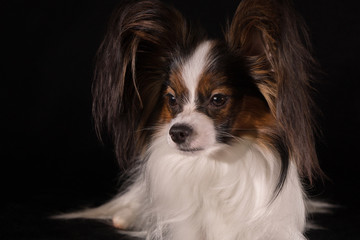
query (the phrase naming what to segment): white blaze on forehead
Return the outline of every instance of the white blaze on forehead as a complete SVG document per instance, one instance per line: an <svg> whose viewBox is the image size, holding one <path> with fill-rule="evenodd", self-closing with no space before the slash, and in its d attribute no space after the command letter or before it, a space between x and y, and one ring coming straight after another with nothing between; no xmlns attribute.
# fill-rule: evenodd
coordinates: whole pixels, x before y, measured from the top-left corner
<svg viewBox="0 0 360 240"><path fill-rule="evenodd" d="M182 77L188 90L189 90L189 102L192 103L195 101L196 90L200 79L200 77L205 68L208 59L208 55L212 45L210 41L205 41L200 44L196 49L192 56L186 61L182 67Z"/></svg>
<svg viewBox="0 0 360 240"><path fill-rule="evenodd" d="M195 105L196 92L201 76L209 62L208 56L212 46L211 41L204 41L195 50L193 54L185 61L181 67L181 75L185 85L189 93L189 98L187 103L183 106L183 110L172 120L170 127L176 124L185 124L190 126L195 131L188 145L188 149L207 149L216 143L216 131L212 119L202 113L196 111L196 103ZM175 148L178 146L172 141L170 135L168 135L168 143Z"/></svg>

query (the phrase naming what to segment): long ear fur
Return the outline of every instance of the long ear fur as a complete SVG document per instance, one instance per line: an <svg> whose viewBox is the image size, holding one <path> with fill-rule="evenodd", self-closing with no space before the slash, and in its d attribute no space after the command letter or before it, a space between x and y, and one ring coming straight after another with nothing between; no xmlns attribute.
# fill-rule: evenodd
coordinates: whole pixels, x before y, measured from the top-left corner
<svg viewBox="0 0 360 240"><path fill-rule="evenodd" d="M159 96L168 71L170 52L187 41L187 24L181 15L175 10L166 6L158 1L132 1L120 6L113 14L109 24L108 30L98 52L93 89L93 114L98 134L105 128L112 137L117 158L124 167L129 166L133 161L144 149L145 140L152 132L145 129L151 125L151 121L155 121L152 114L156 105L161 101Z"/></svg>
<svg viewBox="0 0 360 240"><path fill-rule="evenodd" d="M315 62L308 50L310 48L309 39L305 26L292 7L288 0L244 0L240 4L230 25L226 37L227 41L231 48L238 51L247 57L250 67L250 72L268 103L272 113L277 121L278 126L276 132L277 139L282 139L274 145L281 144L289 158L295 161L302 176L308 177L311 182L315 174L321 173L317 159L314 141L314 124L312 111L313 103L309 94L311 90L312 70ZM282 173L285 177L288 163L283 158Z"/></svg>

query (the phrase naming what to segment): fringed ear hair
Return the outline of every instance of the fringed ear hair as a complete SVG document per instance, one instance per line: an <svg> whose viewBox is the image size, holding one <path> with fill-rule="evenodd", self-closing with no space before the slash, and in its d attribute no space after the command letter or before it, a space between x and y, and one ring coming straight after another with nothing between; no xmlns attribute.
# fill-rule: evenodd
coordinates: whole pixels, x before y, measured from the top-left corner
<svg viewBox="0 0 360 240"><path fill-rule="evenodd" d="M277 122L276 140L274 144L277 148L281 148L285 151L282 157L282 181L284 181L289 163L285 159L286 155L295 162L302 176L307 177L311 181L316 173L321 173L316 156L314 140L314 124L312 111L313 103L309 94L311 90L310 82L313 78L311 73L315 62L309 52L309 39L305 26L292 7L289 1L285 0L243 0L239 5L231 24L228 29L226 39L230 47L245 56L248 60L251 74L268 104Z"/></svg>
<svg viewBox="0 0 360 240"><path fill-rule="evenodd" d="M116 155L119 161L127 166L136 158L138 153L142 153L144 146L144 139L151 133L143 130L149 124L153 110L159 99L160 92L168 70L170 52L179 45L186 41L186 35L187 29L186 24L181 15L175 10L166 6L158 1L133 1L119 7L113 14L109 24L107 34L98 51L93 90L93 115L98 133L105 129L110 133L113 139Z"/></svg>

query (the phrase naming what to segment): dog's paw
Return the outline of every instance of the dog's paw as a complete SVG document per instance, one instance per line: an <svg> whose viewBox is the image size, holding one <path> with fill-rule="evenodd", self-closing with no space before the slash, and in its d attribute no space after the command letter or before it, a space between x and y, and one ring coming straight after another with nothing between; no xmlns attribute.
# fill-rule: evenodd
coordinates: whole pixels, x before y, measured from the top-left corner
<svg viewBox="0 0 360 240"><path fill-rule="evenodd" d="M128 228L129 224L125 219L120 216L114 216L112 219L113 226L116 228L124 230Z"/></svg>
<svg viewBox="0 0 360 240"><path fill-rule="evenodd" d="M119 211L113 216L112 220L113 226L119 229L125 230L129 228L132 224L134 219L134 214L131 210L130 208L126 209L123 209Z"/></svg>

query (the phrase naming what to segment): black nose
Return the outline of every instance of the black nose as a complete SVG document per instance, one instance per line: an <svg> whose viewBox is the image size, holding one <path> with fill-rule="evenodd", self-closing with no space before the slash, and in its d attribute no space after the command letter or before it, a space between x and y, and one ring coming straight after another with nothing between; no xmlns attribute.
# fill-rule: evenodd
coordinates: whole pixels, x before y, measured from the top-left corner
<svg viewBox="0 0 360 240"><path fill-rule="evenodd" d="M180 144L184 143L191 135L193 132L192 128L190 126L183 124L174 124L170 129L169 133L171 137L171 138L175 143Z"/></svg>

